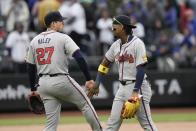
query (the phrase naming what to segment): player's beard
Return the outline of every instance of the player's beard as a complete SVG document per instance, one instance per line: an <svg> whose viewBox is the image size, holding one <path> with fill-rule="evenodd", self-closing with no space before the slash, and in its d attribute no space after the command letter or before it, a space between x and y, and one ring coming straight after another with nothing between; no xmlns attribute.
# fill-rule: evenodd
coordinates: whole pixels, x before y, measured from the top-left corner
<svg viewBox="0 0 196 131"><path fill-rule="evenodd" d="M120 38L118 33L114 33L113 31L113 35L115 39L116 39Z"/></svg>
<svg viewBox="0 0 196 131"><path fill-rule="evenodd" d="M118 36L116 32L115 31L117 30L113 30L113 34L114 38L118 38Z"/></svg>
<svg viewBox="0 0 196 131"><path fill-rule="evenodd" d="M115 40L120 39L116 36L114 36L114 40L117 41Z"/></svg>

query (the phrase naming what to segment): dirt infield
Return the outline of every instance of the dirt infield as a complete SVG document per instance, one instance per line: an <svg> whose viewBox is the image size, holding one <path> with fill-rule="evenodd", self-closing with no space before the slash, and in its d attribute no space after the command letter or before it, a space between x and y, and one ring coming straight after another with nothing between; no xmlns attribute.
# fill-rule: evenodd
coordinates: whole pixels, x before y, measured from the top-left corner
<svg viewBox="0 0 196 131"><path fill-rule="evenodd" d="M159 131L196 131L196 121L192 122L160 122L156 123L156 127L157 126ZM30 125L26 126L0 126L0 131L42 131L44 126L45 125ZM58 127L58 131L90 131L90 126L86 123L82 124L60 124ZM196 112L196 108L178 108L170 109L166 108L168 109L153 109L152 112L153 114L160 113L179 113ZM0 118L3 119L14 118L12 119L31 117L31 118L36 116L31 113L0 113ZM143 131L138 123L123 123L120 129L120 131L131 131L129 130L136 131ZM65 115L72 115L70 116L76 115L80 115L82 114L78 111L70 112L72 111L67 111L62 113L62 118L64 114ZM98 111L98 115L100 114L104 114L108 115L110 111L109 110L105 111L106 110L102 111ZM103 128L107 127L105 123L102 123Z"/></svg>
<svg viewBox="0 0 196 131"><path fill-rule="evenodd" d="M159 131L196 131L196 122L173 122L167 123L163 122L165 123L156 123L157 126ZM36 125L37 126L14 126L6 127L0 126L0 131L42 131L43 127L44 126L40 126ZM90 129L88 125L86 124L76 124L78 125L73 124L69 124L67 125L59 125L58 130L59 131L90 131ZM131 131L129 130L136 131L143 131L139 125L137 124L129 124L127 123L122 125L120 131ZM104 129L105 126L105 125L106 124L102 123Z"/></svg>

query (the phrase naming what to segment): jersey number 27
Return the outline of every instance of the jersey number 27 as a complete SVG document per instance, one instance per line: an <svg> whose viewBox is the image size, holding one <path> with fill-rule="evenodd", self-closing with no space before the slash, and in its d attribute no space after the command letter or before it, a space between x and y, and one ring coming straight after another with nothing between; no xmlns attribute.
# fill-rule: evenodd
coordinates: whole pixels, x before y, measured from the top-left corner
<svg viewBox="0 0 196 131"><path fill-rule="evenodd" d="M37 59L39 65L51 64L51 59L54 49L53 45L52 47L38 48L36 49Z"/></svg>

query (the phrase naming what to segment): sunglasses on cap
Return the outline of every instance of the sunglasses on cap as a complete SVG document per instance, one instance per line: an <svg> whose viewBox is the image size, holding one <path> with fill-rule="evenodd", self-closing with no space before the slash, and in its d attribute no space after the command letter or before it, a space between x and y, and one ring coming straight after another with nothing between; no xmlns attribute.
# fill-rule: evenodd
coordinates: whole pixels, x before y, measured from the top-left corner
<svg viewBox="0 0 196 131"><path fill-rule="evenodd" d="M113 24L117 24L124 25L122 23L115 18L113 18Z"/></svg>
<svg viewBox="0 0 196 131"><path fill-rule="evenodd" d="M120 15L121 16L114 17L113 20L113 24L119 24L125 26L127 26L131 28L136 28L136 26L132 25L131 22L130 18L128 16Z"/></svg>

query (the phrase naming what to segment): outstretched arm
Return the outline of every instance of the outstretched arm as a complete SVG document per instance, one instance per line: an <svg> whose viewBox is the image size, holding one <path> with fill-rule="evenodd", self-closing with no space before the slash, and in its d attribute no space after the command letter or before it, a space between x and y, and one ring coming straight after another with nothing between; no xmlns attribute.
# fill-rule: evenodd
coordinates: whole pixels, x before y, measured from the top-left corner
<svg viewBox="0 0 196 131"><path fill-rule="evenodd" d="M90 73L89 72L88 66L80 51L81 50L78 50L74 52L73 55L72 55L78 64L86 79L86 81L92 80L91 77Z"/></svg>
<svg viewBox="0 0 196 131"><path fill-rule="evenodd" d="M84 75L86 79L85 87L88 88L92 87L94 85L94 81L93 81L89 72L88 66L80 51L81 50L78 50L74 52L72 56L73 56L78 64Z"/></svg>
<svg viewBox="0 0 196 131"><path fill-rule="evenodd" d="M98 87L103 78L103 76L107 74L109 70L110 66L112 62L110 62L105 56L98 68L98 70L95 82L95 83Z"/></svg>
<svg viewBox="0 0 196 131"><path fill-rule="evenodd" d="M92 95L98 95L99 91L99 86L101 82L103 79L104 75L106 75L108 73L110 65L112 62L110 62L105 56L98 68L98 70L94 86L93 88L89 88L88 97L91 98L94 96Z"/></svg>

